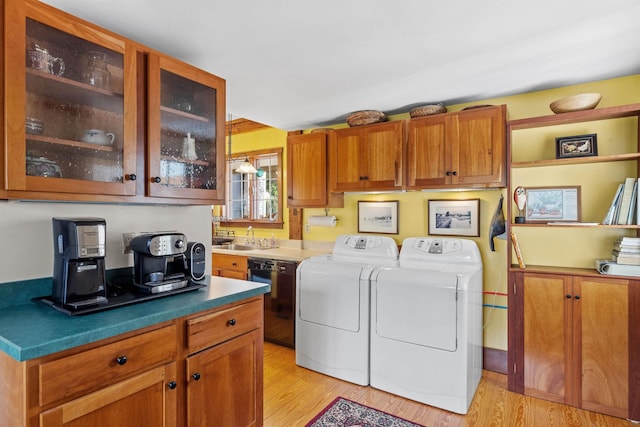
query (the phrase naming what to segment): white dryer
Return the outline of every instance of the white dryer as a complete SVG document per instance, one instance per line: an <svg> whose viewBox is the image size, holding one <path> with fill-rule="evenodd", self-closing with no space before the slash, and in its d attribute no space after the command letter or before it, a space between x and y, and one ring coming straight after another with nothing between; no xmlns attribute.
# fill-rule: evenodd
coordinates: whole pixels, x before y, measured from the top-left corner
<svg viewBox="0 0 640 427"><path fill-rule="evenodd" d="M369 385L370 289L370 278L373 271L381 265L391 265L397 263L398 255L398 246L392 238L384 236L340 235L336 241L332 254L308 258L300 263L297 269L296 296L297 302L296 327L296 364L324 374L361 385Z"/></svg>
<svg viewBox="0 0 640 427"><path fill-rule="evenodd" d="M472 240L447 238L425 238L405 238L401 249L398 265L379 268L372 278L371 311L371 348L370 383L372 387L453 412L466 414L482 375L482 306L483 272L481 257L476 243Z"/></svg>

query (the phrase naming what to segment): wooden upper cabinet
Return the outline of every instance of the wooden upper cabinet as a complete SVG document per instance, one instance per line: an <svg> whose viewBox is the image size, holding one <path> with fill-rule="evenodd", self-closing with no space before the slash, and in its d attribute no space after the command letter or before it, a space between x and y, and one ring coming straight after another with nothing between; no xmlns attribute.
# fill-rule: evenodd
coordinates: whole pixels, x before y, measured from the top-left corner
<svg viewBox="0 0 640 427"><path fill-rule="evenodd" d="M337 192L371 190L393 190L402 188L403 182L403 155L404 121L390 122L336 130L330 138L330 184L331 190Z"/></svg>
<svg viewBox="0 0 640 427"><path fill-rule="evenodd" d="M328 133L321 132L304 134L290 134L287 139L287 203L289 208L302 207L343 207L344 194L330 193L329 188L328 157Z"/></svg>
<svg viewBox="0 0 640 427"><path fill-rule="evenodd" d="M219 202L224 202L224 188L225 80L174 59L150 53L148 64L148 144L147 159L149 174L146 178L147 195L157 197L200 199Z"/></svg>
<svg viewBox="0 0 640 427"><path fill-rule="evenodd" d="M441 114L408 120L407 167L407 189L455 187L503 187L506 183L505 163L506 131L506 105L501 105L461 111L454 113Z"/></svg>
<svg viewBox="0 0 640 427"><path fill-rule="evenodd" d="M129 178L136 173L136 53L131 44L122 38L39 2L18 0L5 0L4 59L5 114L3 127L5 135L4 180L2 189L22 197L29 192L47 194L46 198L65 199L69 193L77 193L122 196L135 195L136 184Z"/></svg>
<svg viewBox="0 0 640 427"><path fill-rule="evenodd" d="M4 0L5 30L3 36L4 69L0 73L4 81L4 148L0 157L0 197L29 199L206 204L221 203L224 199L224 155L225 85L224 80L35 0Z"/></svg>

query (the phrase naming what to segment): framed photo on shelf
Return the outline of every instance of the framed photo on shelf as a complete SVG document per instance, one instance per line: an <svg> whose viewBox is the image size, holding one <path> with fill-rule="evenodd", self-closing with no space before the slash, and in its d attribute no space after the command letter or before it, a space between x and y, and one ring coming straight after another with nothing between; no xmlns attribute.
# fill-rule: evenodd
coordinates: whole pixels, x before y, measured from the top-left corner
<svg viewBox="0 0 640 427"><path fill-rule="evenodd" d="M597 134L586 134L584 135L561 137L556 138L556 159L593 156L597 156Z"/></svg>
<svg viewBox="0 0 640 427"><path fill-rule="evenodd" d="M358 232L370 233L399 234L398 225L398 201L386 201L382 202L370 201L358 201Z"/></svg>
<svg viewBox="0 0 640 427"><path fill-rule="evenodd" d="M530 223L567 222L581 222L581 186L562 186L560 187L534 187L526 188L525 222Z"/></svg>
<svg viewBox="0 0 640 427"><path fill-rule="evenodd" d="M467 199L465 200L428 200L428 234L432 235L479 236L479 199Z"/></svg>

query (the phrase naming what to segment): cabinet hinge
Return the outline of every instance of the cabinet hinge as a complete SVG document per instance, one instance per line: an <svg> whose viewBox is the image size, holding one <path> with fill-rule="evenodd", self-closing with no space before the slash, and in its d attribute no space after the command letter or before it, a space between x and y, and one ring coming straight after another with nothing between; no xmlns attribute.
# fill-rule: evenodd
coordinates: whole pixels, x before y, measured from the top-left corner
<svg viewBox="0 0 640 427"><path fill-rule="evenodd" d="M513 282L513 294L516 295L517 293L516 288L517 290L516 286L515 282L514 284Z"/></svg>
<svg viewBox="0 0 640 427"><path fill-rule="evenodd" d="M513 365L513 374L516 374L517 372L517 365L515 362Z"/></svg>

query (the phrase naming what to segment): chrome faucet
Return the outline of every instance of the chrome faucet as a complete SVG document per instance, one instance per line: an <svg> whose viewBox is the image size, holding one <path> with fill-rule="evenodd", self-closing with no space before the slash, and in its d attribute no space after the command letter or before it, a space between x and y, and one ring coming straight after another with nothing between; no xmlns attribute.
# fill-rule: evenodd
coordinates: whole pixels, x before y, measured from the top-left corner
<svg viewBox="0 0 640 427"><path fill-rule="evenodd" d="M248 242L246 243L255 244L255 242L256 244L254 231L252 226L250 226L247 228L247 232L246 234L247 238L245 240ZM250 232L252 237L250 241L249 242L248 238Z"/></svg>

